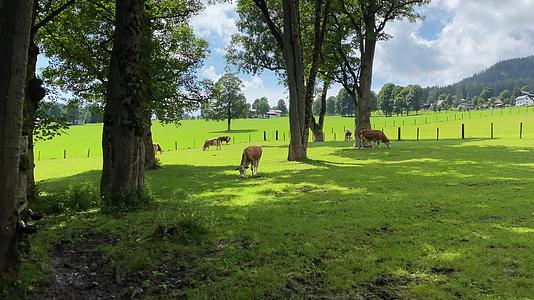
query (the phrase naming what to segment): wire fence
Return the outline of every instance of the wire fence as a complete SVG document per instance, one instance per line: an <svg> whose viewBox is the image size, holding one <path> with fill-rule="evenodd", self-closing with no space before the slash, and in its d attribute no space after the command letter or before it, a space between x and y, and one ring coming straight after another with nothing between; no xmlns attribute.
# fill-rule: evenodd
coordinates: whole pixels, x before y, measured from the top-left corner
<svg viewBox="0 0 534 300"><path fill-rule="evenodd" d="M517 139L534 138L534 131L530 130L534 124L530 124L528 128L524 122L520 122L515 125L511 124L499 124L499 126L494 122L489 122L481 128L481 124L468 124L464 123L454 124L443 124L446 126L436 126L432 124L428 126L421 127L417 126L403 126L380 128L374 127L374 129L383 131L392 141L420 141L452 139L460 140L473 139L515 138ZM289 142L290 131L275 130L263 131L232 136L229 144L261 143L272 142ZM102 154L101 149L87 148L82 156L79 149L73 153L66 149L58 149L56 157L48 155L42 160L50 159L85 158L101 157ZM324 130L325 142L337 142L345 140L345 131L348 129L352 131L354 130L344 125L343 129L328 128ZM174 151L190 149L203 149L204 140L193 140L193 146L181 147L179 142L175 141L171 144L167 142L163 148L164 151ZM39 150L34 154L37 161L42 159L42 151ZM309 142L313 142L313 135L310 130L309 138ZM355 134L352 134L352 140Z"/></svg>

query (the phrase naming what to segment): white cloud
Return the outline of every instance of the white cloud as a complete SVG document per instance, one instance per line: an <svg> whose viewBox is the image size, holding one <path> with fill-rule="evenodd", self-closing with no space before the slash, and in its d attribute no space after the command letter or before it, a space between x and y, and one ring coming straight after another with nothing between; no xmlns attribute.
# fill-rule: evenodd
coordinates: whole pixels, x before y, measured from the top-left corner
<svg viewBox="0 0 534 300"><path fill-rule="evenodd" d="M206 5L205 9L192 19L190 23L196 31L196 33L205 38L216 38L222 40L224 44L228 43L232 34L237 32L235 11L236 7L236 3L217 3L210 5Z"/></svg>
<svg viewBox="0 0 534 300"><path fill-rule="evenodd" d="M534 8L534 0L516 0L512 1L492 0L472 0L468 1L450 0L436 0L423 13L431 16L442 15L444 10L451 17L434 40L425 40L417 34L423 23L409 23L405 21L393 23L387 26L387 32L395 36L392 40L380 43L377 48L376 57L375 77L400 84L418 83L424 85L443 85L450 84L484 69L501 60L510 58L527 56L534 54L534 19L532 15Z"/></svg>
<svg viewBox="0 0 534 300"><path fill-rule="evenodd" d="M269 105L273 106L277 104L279 99L285 99L288 97L286 93L286 89L282 86L278 86L276 85L272 87L267 87L260 76L254 75L251 79L247 80L242 79L244 87L243 92L246 98L247 98L247 102L252 103L256 99L263 97L266 97L269 101Z"/></svg>
<svg viewBox="0 0 534 300"><path fill-rule="evenodd" d="M222 77L223 74L221 73L217 73L216 68L213 66L206 66L208 67L203 67L201 71L202 75L207 79L211 80L215 82Z"/></svg>

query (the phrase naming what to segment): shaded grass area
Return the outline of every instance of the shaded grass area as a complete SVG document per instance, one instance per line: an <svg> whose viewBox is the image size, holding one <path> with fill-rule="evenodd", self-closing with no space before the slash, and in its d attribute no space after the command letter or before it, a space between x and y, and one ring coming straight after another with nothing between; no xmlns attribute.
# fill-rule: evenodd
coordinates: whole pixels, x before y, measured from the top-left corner
<svg viewBox="0 0 534 300"><path fill-rule="evenodd" d="M159 279L146 275L137 295L150 298L187 297L192 299L307 298L325 297L390 299L397 298L524 298L534 294L534 258L531 254L534 244L534 147L534 140L483 140L394 143L392 149L357 150L340 141L310 145L309 160L299 163L285 161L286 145L279 143L265 143L259 177L240 179L233 167L239 163L241 149L240 145L226 145L219 151L182 150L160 156L164 168L147 173L147 180L157 202L152 208L117 218L104 216L93 210L47 217L45 228L32 238L33 251L26 257L24 279L27 284L43 279L43 271L53 273L54 263L47 260L48 254L58 249L56 241L74 240L82 245L88 235L113 237L94 246L102 255L103 270L113 272L118 264L123 281L140 272L165 272L169 266L179 266L178 279L160 286ZM95 159L64 177L60 173L66 166L60 161L47 162L48 170L39 176L41 192L61 196L67 186L82 183L98 185L100 161ZM130 286L118 285L125 295L133 295ZM35 205L47 209L44 201Z"/></svg>

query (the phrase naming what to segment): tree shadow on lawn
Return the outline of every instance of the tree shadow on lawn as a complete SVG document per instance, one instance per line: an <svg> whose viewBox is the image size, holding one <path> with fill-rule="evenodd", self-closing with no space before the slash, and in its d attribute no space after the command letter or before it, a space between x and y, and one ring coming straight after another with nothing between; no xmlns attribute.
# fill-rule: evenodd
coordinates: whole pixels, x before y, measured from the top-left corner
<svg viewBox="0 0 534 300"><path fill-rule="evenodd" d="M303 161L314 168L262 172L260 165L260 177L241 180L231 166L166 165L162 169L147 173L147 180L161 200L160 206L152 211L134 213L127 217L128 222L138 217L137 226L145 226L145 234L161 223L171 223L187 206L206 227L209 233L187 267L187 286L192 294L231 297L239 292L258 297L273 298L327 296L378 298L427 297L478 297L491 295L509 297L533 294L532 288L523 285L534 277L534 264L529 253L534 244L529 234L512 228L534 228L532 217L534 182L532 178L534 149L497 146L479 146L449 142L432 144L407 143L393 149L344 149L334 150L332 155L358 162L344 164L326 159ZM71 177L44 182L44 189L60 188L69 182L98 179L99 172L90 172ZM132 247L151 247L135 242L139 234L135 228L122 238ZM94 230L94 222L78 220L80 228ZM115 222L129 224L126 220L103 219L102 223Z"/></svg>

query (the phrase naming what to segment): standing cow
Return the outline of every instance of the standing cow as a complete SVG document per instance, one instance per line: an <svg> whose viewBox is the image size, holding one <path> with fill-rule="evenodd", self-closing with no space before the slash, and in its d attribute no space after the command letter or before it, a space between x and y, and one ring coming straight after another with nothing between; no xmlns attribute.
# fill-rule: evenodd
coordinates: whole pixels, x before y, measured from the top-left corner
<svg viewBox="0 0 534 300"><path fill-rule="evenodd" d="M259 161L262 155L262 148L259 146L250 146L244 149L240 166L235 169L240 171L240 175L244 178L246 175L246 168L247 170L251 164L252 174L253 176L257 175L258 169Z"/></svg>
<svg viewBox="0 0 534 300"><path fill-rule="evenodd" d="M203 151L209 150L209 147L213 145L216 145L216 149L221 149L221 140L218 138L211 138L206 140L203 146Z"/></svg>
<svg viewBox="0 0 534 300"><path fill-rule="evenodd" d="M375 143L379 146L380 146L380 142L382 142L387 146L388 150L391 146L390 140L387 137L382 131L378 130L377 130L363 129L365 130L361 130L359 135L360 139L364 142L364 144L368 141Z"/></svg>

